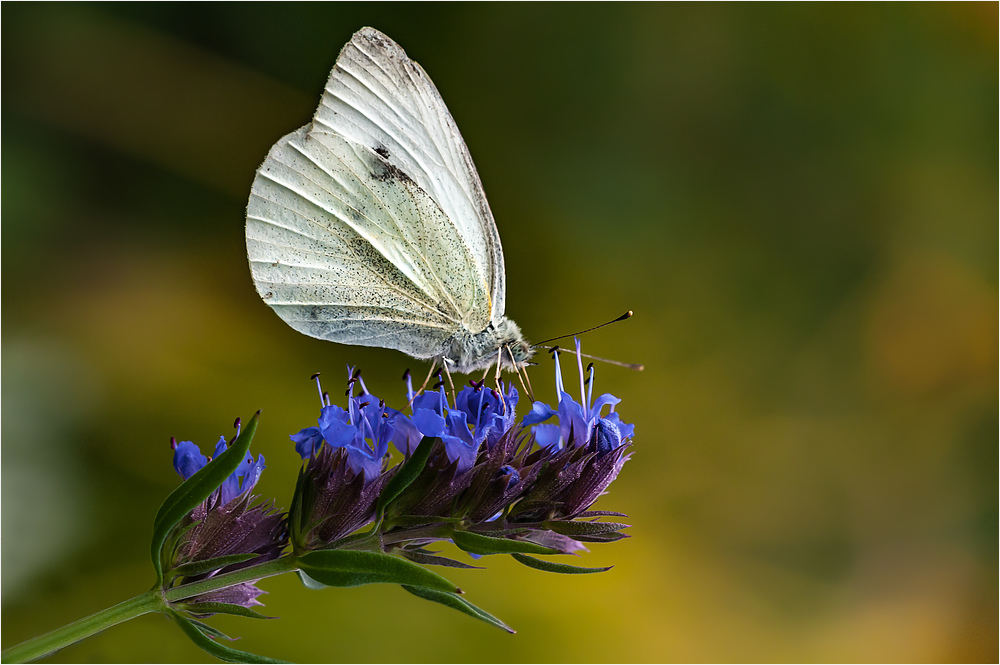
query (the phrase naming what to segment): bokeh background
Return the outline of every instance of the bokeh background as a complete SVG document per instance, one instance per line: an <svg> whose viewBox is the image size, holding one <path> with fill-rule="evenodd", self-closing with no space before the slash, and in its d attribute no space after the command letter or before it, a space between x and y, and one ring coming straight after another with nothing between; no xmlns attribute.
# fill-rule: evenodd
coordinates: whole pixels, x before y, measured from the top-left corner
<svg viewBox="0 0 1000 665"><path fill-rule="evenodd" d="M287 507L299 462L287 437L317 418L313 371L338 382L347 362L361 366L372 391L401 400L403 368L426 368L397 352L339 346L306 338L286 327L255 295L245 257L244 210L254 171L276 139L308 122L339 49L361 25L375 25L399 42L435 80L469 144L503 237L508 275L508 312L532 340L569 332L635 309L634 320L585 336L586 352L647 365L644 373L600 365L597 388L624 398L618 410L636 425L635 455L599 507L629 513L633 538L584 553L580 565L616 565L606 575L557 577L491 557L486 570L451 574L472 600L519 630L514 637L388 586L312 592L289 576L265 581L267 622L218 617L214 625L243 637L237 647L297 661L991 661L998 658L998 11L996 3L931 5L433 5L429 4L3 5L2 464L3 647L143 592L152 581L147 544L154 510L178 481L171 466L170 435L211 446L238 416L265 409L254 448L269 460L260 491ZM169 620L144 616L56 654L50 661L205 661ZM552 400L552 365L544 359L532 374L539 396Z"/></svg>

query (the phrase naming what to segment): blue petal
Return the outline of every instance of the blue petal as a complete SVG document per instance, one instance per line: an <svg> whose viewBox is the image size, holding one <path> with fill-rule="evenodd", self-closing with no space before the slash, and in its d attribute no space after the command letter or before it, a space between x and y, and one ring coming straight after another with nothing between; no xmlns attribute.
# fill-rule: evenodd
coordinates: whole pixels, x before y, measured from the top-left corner
<svg viewBox="0 0 1000 665"><path fill-rule="evenodd" d="M522 426L530 426L547 420L558 413L546 404L541 402L534 402L532 406L532 411L526 414L522 422Z"/></svg>
<svg viewBox="0 0 1000 665"><path fill-rule="evenodd" d="M446 433L441 435L441 439L444 445L448 459L453 462L458 460L457 471L460 474L472 467L475 462L477 455L477 449L472 447L460 438L459 438Z"/></svg>
<svg viewBox="0 0 1000 665"><path fill-rule="evenodd" d="M601 411L605 405L616 405L622 401L613 395L606 393L598 397L595 401L590 411L591 419L601 418Z"/></svg>
<svg viewBox="0 0 1000 665"><path fill-rule="evenodd" d="M419 432L424 436L434 437L439 436L445 431L446 421L442 416L429 409L419 408L421 409L414 409L412 420Z"/></svg>
<svg viewBox="0 0 1000 665"><path fill-rule="evenodd" d="M251 465L243 479L241 485L241 492L247 492L252 490L259 480L265 467L265 460L263 455L261 454L256 462Z"/></svg>
<svg viewBox="0 0 1000 665"><path fill-rule="evenodd" d="M323 442L323 438L319 427L310 427L302 430L298 433L290 436L290 439L296 444L295 449L303 459L310 457L316 454Z"/></svg>
<svg viewBox="0 0 1000 665"><path fill-rule="evenodd" d="M359 429L347 421L347 413L338 406L329 406L323 408L319 422L322 436L333 448L346 447L358 437Z"/></svg>
<svg viewBox="0 0 1000 665"><path fill-rule="evenodd" d="M216 444L213 454L213 459L217 457L224 452L227 448L227 442L225 436L220 436L220 440Z"/></svg>
<svg viewBox="0 0 1000 665"><path fill-rule="evenodd" d="M395 412L390 418L389 424L392 428L392 435L391 439L396 448L402 453L408 455L413 453L422 438L422 434L410 418L399 412Z"/></svg>
<svg viewBox="0 0 1000 665"><path fill-rule="evenodd" d="M469 446L474 446L475 442L474 438L468 427L467 415L464 412L456 410L450 410L447 415L447 432L451 435L460 439Z"/></svg>
<svg viewBox="0 0 1000 665"><path fill-rule="evenodd" d="M570 395L563 391L559 404L559 420L563 438L567 446L571 443L575 446L584 446L590 439L590 427L584 416L583 407L574 401Z"/></svg>
<svg viewBox="0 0 1000 665"><path fill-rule="evenodd" d="M425 409L433 411L439 415L443 415L442 410L442 401L439 394L431 392L425 392L413 399L412 408L415 414L417 409Z"/></svg>
<svg viewBox="0 0 1000 665"><path fill-rule="evenodd" d="M551 447L561 448L560 443L562 439L561 429L558 425L550 424L544 424L533 427L536 443L543 448L553 448Z"/></svg>
<svg viewBox="0 0 1000 665"><path fill-rule="evenodd" d="M615 423L620 433L622 441L630 440L633 436L634 432L634 424L631 424L622 422L617 412L613 412L606 418Z"/></svg>
<svg viewBox="0 0 1000 665"><path fill-rule="evenodd" d="M175 469L185 480L189 478L208 463L208 459L201 453L199 448L190 441L183 441L178 443L174 451L173 464Z"/></svg>

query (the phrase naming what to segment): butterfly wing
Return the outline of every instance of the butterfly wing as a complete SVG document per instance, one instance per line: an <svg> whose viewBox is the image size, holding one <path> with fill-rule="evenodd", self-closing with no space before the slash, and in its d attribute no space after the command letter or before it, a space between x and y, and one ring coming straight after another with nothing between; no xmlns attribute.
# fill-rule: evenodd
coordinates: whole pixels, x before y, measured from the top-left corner
<svg viewBox="0 0 1000 665"><path fill-rule="evenodd" d="M505 272L500 238L481 183L468 150L455 122L435 86L421 67L410 59L396 43L374 28L362 28L343 49L331 74L314 120L314 131L335 133L378 152L391 164L410 176L454 224L463 244L472 254L477 277L487 295L486 299L470 303L470 317L466 324L471 331L480 332L490 323L497 324L505 312Z"/></svg>
<svg viewBox="0 0 1000 665"><path fill-rule="evenodd" d="M307 126L281 139L271 150L254 179L247 214L247 243L252 275L260 296L292 327L310 336L342 343L393 348L418 358L432 358L468 316L468 303L486 298L481 285L467 277L475 268L473 258L456 233L454 226L430 197L409 178L368 148L332 133L315 133Z"/></svg>
<svg viewBox="0 0 1000 665"><path fill-rule="evenodd" d="M344 343L395 348L420 359L439 354L443 342L460 328L478 332L503 313L504 275L499 239L477 175L456 126L427 75L392 41L373 29L363 29L342 51L312 123L277 142L258 171L252 188L247 217L248 254L257 291L288 324L307 335Z"/></svg>

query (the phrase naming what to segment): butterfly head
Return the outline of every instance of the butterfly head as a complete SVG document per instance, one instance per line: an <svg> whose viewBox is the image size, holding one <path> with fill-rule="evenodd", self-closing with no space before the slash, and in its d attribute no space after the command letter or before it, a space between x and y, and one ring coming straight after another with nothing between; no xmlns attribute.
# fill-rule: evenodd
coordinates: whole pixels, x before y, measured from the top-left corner
<svg viewBox="0 0 1000 665"><path fill-rule="evenodd" d="M503 355L512 360L515 365L519 367L523 366L531 358L534 353L534 349L523 339L519 339L505 346ZM506 367L509 363L505 363Z"/></svg>
<svg viewBox="0 0 1000 665"><path fill-rule="evenodd" d="M495 366L498 360L505 369L522 368L534 353L534 349L525 341L517 324L503 316L500 320L478 333L473 333L466 330L459 331L447 341L442 354L438 357L443 359L453 371L461 373L470 373Z"/></svg>

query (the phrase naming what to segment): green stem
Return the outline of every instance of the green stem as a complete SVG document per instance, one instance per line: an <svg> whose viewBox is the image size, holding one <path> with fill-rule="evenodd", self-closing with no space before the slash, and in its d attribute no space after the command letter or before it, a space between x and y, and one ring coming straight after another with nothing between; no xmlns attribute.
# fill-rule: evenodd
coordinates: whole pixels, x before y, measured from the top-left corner
<svg viewBox="0 0 1000 665"><path fill-rule="evenodd" d="M48 633L28 640L3 652L2 663L18 663L30 661L47 655L97 633L116 624L136 617L146 613L165 609L165 602L155 589L124 602L96 613Z"/></svg>
<svg viewBox="0 0 1000 665"><path fill-rule="evenodd" d="M31 639L2 652L2 663L16 663L27 662L47 655L122 622L150 612L167 610L169 603L248 581L253 581L296 570L298 565L297 557L287 556L279 559L204 580L175 587L162 592L155 588L141 595L46 634Z"/></svg>

